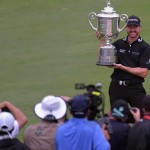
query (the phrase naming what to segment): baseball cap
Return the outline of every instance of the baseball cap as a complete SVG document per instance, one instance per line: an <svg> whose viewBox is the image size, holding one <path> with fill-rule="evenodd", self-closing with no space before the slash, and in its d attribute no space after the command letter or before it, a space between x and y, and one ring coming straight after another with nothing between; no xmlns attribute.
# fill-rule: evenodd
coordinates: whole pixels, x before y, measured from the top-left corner
<svg viewBox="0 0 150 150"><path fill-rule="evenodd" d="M140 21L139 17L132 15L133 16L129 16L127 22L127 26L133 25L140 26L141 26L140 22L141 24L141 19Z"/></svg>
<svg viewBox="0 0 150 150"><path fill-rule="evenodd" d="M7 112L1 112L0 115L0 131L4 132L8 132L13 130L14 126L15 119L11 113Z"/></svg>
<svg viewBox="0 0 150 150"><path fill-rule="evenodd" d="M79 95L75 95L77 96L73 97L73 99L69 101L69 104L71 108L71 110L74 116L79 117L84 117L90 105L90 101L89 97L85 94L81 94Z"/></svg>
<svg viewBox="0 0 150 150"><path fill-rule="evenodd" d="M111 112L113 117L119 119L127 119L130 111L129 112L129 107L127 102L125 100L121 99L118 100L117 100L112 104L111 108Z"/></svg>
<svg viewBox="0 0 150 150"><path fill-rule="evenodd" d="M35 105L34 109L35 113L39 118L43 119L47 116L49 115L53 115L56 119L59 119L63 117L63 115L64 117L67 111L67 106L64 100L60 97L52 96L53 95L49 95L45 97L44 97L41 102Z"/></svg>

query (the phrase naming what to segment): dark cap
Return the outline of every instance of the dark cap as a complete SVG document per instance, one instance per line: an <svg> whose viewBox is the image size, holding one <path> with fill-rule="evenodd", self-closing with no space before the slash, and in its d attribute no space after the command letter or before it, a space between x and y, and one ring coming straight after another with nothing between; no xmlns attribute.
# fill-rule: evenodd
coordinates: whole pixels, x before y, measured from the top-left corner
<svg viewBox="0 0 150 150"><path fill-rule="evenodd" d="M90 101L89 97L85 94L81 95L83 94L79 95L78 95L73 98L73 99L69 101L69 104L71 108L71 112L72 112L74 116L79 117L84 117L90 105Z"/></svg>
<svg viewBox="0 0 150 150"><path fill-rule="evenodd" d="M143 107L146 111L150 111L150 95L146 95L143 100Z"/></svg>
<svg viewBox="0 0 150 150"><path fill-rule="evenodd" d="M141 20L136 16L132 15L133 16L129 16L127 22L127 26L133 25L140 26L142 26L140 24Z"/></svg>
<svg viewBox="0 0 150 150"><path fill-rule="evenodd" d="M129 114L129 108L128 104L125 100L121 99L118 99L120 100L116 100L112 105L111 108L111 112L113 117L119 119L127 119Z"/></svg>

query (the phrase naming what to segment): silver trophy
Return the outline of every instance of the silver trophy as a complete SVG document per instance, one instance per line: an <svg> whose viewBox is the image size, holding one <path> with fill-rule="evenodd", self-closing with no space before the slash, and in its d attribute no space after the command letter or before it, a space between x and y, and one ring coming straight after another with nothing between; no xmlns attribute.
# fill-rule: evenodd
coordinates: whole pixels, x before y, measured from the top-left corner
<svg viewBox="0 0 150 150"><path fill-rule="evenodd" d="M101 13L97 14L95 12L91 12L88 17L88 19L89 23L94 30L100 33L100 38L103 38L104 40L104 46L101 46L99 50L99 59L97 63L97 65L108 66L110 66L117 61L116 50L114 46L112 45L111 44L112 40L118 36L119 32L121 32L126 26L128 17L126 14L122 14L120 15L116 13L111 6L110 0L106 0L106 5L107 5L102 11L101 9ZM93 18L94 19L97 19L97 27L94 27L92 23ZM120 30L120 20L125 22L125 24Z"/></svg>

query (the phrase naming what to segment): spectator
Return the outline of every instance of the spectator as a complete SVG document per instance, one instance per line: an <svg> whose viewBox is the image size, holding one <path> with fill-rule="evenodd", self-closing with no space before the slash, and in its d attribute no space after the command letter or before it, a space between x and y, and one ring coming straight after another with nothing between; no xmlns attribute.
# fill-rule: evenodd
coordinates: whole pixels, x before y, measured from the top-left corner
<svg viewBox="0 0 150 150"><path fill-rule="evenodd" d="M145 97L143 101L143 112L144 116L142 120L137 121L131 129L129 134L127 150L150 150L150 141L149 143L150 139L150 95L149 95L145 96ZM136 118L140 118L140 116L136 113L132 112L135 117L136 115Z"/></svg>
<svg viewBox="0 0 150 150"><path fill-rule="evenodd" d="M128 113L130 113L128 104L125 100L121 99L116 101L112 104L111 110L110 117L109 115L110 124L112 128L112 133L110 133L110 140L111 150L126 150L127 144L128 135L130 128L130 124L129 126L128 121L130 114Z"/></svg>
<svg viewBox="0 0 150 150"><path fill-rule="evenodd" d="M107 140L104 135L102 130L99 125L96 122L92 121L87 120L90 103L89 97L86 95L76 95L69 103L71 112L73 116L74 117L68 120L68 121L61 125L57 128L56 137L56 144L57 150L109 150L110 148L109 142Z"/></svg>
<svg viewBox="0 0 150 150"><path fill-rule="evenodd" d="M60 97L51 96L47 96L43 98L41 102L35 105L34 109L35 113L40 120L42 120L38 123L33 125L30 125L26 130L24 136L24 140L27 145L32 149L30 150L55 150L55 135L56 129L65 119L67 108L66 102ZM64 98L68 100L68 97L62 97Z"/></svg>
<svg viewBox="0 0 150 150"><path fill-rule="evenodd" d="M26 123L27 119L23 112L19 109L10 103L6 101L0 103L1 112L0 113L0 150L30 150L30 148L18 140L16 137L19 132L19 127L21 128Z"/></svg>
<svg viewBox="0 0 150 150"><path fill-rule="evenodd" d="M27 122L27 117L26 116L21 110L11 103L7 101L2 101L4 102L0 102L0 107L1 111L7 111L11 113L12 113L12 115L16 118L14 119L18 122L15 123L18 125L18 128L22 128Z"/></svg>
<svg viewBox="0 0 150 150"><path fill-rule="evenodd" d="M128 137L129 132L131 127L130 128L130 123L134 123L135 121L140 119L140 113L139 109L134 108L134 109L129 107L128 103L125 100L121 99L117 99L112 105L112 106L109 113L104 115L106 116L102 118L97 118L96 120L102 127L102 124L106 124L106 127L108 131L110 136L110 140L109 141L111 146L111 150L126 150ZM134 112L135 110L136 112L136 113ZM133 116L132 114L133 112Z"/></svg>

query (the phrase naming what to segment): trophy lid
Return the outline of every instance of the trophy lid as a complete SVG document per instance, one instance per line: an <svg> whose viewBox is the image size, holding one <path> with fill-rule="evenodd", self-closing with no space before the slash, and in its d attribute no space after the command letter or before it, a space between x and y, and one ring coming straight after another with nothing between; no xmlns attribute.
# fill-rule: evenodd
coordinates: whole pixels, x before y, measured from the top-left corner
<svg viewBox="0 0 150 150"><path fill-rule="evenodd" d="M107 6L108 7L104 7L104 10L101 10L102 13L111 14L117 12L112 9L114 8L109 5L111 5L110 0L107 0L107 4L106 2Z"/></svg>

